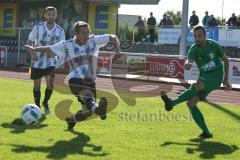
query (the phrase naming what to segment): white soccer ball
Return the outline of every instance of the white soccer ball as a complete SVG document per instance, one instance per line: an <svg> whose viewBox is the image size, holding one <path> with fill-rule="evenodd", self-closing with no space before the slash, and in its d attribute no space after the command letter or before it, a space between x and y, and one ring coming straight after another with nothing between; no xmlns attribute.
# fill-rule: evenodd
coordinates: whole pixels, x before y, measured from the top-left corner
<svg viewBox="0 0 240 160"><path fill-rule="evenodd" d="M33 104L28 104L24 106L22 110L21 116L24 123L28 125L29 124L36 124L38 123L42 116L40 108L37 105Z"/></svg>

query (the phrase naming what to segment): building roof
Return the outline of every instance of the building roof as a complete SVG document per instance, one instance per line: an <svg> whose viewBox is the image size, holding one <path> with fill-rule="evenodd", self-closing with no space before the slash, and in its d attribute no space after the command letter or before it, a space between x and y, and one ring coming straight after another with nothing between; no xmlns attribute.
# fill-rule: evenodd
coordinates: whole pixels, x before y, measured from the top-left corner
<svg viewBox="0 0 240 160"><path fill-rule="evenodd" d="M85 0L87 1L102 2L115 2L119 4L133 4L138 5L136 4L143 5L151 5L156 4L156 5L158 4L160 0Z"/></svg>
<svg viewBox="0 0 240 160"><path fill-rule="evenodd" d="M139 5L137 4L142 5L152 5L156 4L156 5L161 1L159 0L83 0L86 1L101 2L114 2L120 4L132 4ZM1 0L1 2L40 2L53 1L55 0Z"/></svg>

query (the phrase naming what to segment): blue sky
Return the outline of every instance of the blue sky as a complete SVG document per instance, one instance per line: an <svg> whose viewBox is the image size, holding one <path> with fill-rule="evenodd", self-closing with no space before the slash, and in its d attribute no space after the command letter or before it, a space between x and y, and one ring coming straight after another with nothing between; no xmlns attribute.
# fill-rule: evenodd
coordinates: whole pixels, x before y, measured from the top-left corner
<svg viewBox="0 0 240 160"><path fill-rule="evenodd" d="M195 10L197 15L199 16L200 21L201 21L203 17L206 10L209 12L209 15L213 14L216 17L222 17L222 2L224 2L223 13L223 17L228 18L230 17L233 12L237 15L240 15L240 0L189 0L189 17L191 14L192 10ZM163 13L168 10L181 11L182 9L182 1L184 0L161 0L158 5L121 5L119 9L119 14L140 15L144 17L148 18L149 16L150 11L152 11L158 22L162 17Z"/></svg>

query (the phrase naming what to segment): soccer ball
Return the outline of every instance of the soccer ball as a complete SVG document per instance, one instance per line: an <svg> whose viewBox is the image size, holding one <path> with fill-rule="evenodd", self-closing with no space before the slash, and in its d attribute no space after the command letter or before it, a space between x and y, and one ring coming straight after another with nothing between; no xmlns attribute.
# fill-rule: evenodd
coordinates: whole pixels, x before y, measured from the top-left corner
<svg viewBox="0 0 240 160"><path fill-rule="evenodd" d="M42 116L40 108L34 104L28 104L24 106L22 110L21 117L24 123L28 125L29 124L37 124L39 120L40 120Z"/></svg>

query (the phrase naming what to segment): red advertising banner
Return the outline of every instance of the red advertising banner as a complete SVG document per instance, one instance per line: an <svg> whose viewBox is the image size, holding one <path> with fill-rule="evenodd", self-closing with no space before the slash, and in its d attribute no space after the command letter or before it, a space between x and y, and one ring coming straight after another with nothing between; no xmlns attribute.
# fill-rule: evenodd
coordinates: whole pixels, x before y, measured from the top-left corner
<svg viewBox="0 0 240 160"><path fill-rule="evenodd" d="M127 73L128 66L127 61L127 55L123 54L116 54L118 55L114 55L112 58L111 73L113 75L117 75L125 77Z"/></svg>
<svg viewBox="0 0 240 160"><path fill-rule="evenodd" d="M111 67L112 55L110 54L105 53L101 53L100 55L99 53L98 60L98 70L97 68L98 73L110 74L111 72Z"/></svg>
<svg viewBox="0 0 240 160"><path fill-rule="evenodd" d="M153 56L150 56L146 58L147 64L146 69L147 71L149 76L154 76L171 78L184 79L184 69L183 67L184 63L184 59L170 58L157 57Z"/></svg>
<svg viewBox="0 0 240 160"><path fill-rule="evenodd" d="M128 72L129 74L144 75L146 75L146 57L142 56L135 56L129 55L127 56Z"/></svg>

